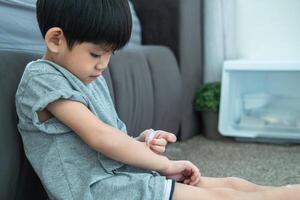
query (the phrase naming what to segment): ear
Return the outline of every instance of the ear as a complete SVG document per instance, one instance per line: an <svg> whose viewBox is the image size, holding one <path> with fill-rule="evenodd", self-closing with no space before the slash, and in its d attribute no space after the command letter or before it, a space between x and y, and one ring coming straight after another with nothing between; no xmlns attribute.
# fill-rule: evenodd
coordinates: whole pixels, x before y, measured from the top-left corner
<svg viewBox="0 0 300 200"><path fill-rule="evenodd" d="M54 53L58 53L63 49L64 49L66 45L66 41L62 29L57 27L53 27L48 30L45 36L45 42L48 49L50 51Z"/></svg>

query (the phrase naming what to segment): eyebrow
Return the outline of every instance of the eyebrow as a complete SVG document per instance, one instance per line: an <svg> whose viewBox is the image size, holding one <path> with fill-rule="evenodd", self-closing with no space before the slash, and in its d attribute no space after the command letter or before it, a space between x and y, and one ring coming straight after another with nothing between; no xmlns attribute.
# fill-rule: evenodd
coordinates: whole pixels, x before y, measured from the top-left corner
<svg viewBox="0 0 300 200"><path fill-rule="evenodd" d="M104 49L97 45L92 45L90 48L91 50L104 52Z"/></svg>
<svg viewBox="0 0 300 200"><path fill-rule="evenodd" d="M91 48L92 51L98 52L102 54L106 53L110 53L113 54L113 51L111 50L108 51L101 48Z"/></svg>
<svg viewBox="0 0 300 200"><path fill-rule="evenodd" d="M99 44L93 43L93 48L97 51L99 51L107 53L112 53L115 51L109 47L113 45L105 44Z"/></svg>

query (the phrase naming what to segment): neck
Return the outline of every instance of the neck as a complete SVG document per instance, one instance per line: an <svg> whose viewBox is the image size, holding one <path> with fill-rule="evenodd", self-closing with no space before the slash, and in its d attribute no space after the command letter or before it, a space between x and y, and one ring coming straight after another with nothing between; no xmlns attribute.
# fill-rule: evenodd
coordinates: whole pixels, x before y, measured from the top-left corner
<svg viewBox="0 0 300 200"><path fill-rule="evenodd" d="M44 54L42 58L42 59L52 61L56 60L54 59L52 54L47 50Z"/></svg>

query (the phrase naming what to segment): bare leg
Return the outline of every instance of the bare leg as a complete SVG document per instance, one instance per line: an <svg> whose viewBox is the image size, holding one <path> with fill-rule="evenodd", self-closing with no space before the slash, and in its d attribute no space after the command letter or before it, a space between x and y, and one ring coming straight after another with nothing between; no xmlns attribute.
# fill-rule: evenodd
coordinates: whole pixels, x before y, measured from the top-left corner
<svg viewBox="0 0 300 200"><path fill-rule="evenodd" d="M173 198L173 200L266 200L262 194L254 192L246 193L248 192L242 192L226 188L213 188L215 189L207 188L202 188L176 183ZM271 199L274 200L276 199Z"/></svg>
<svg viewBox="0 0 300 200"><path fill-rule="evenodd" d="M206 188L212 188L210 189L217 188L227 188L239 191L247 192L251 192L262 191L268 189L272 189L273 187L268 186L264 186L258 185L243 179L235 177L218 178L208 177L201 177L200 180L199 185L198 183L197 187Z"/></svg>
<svg viewBox="0 0 300 200"><path fill-rule="evenodd" d="M264 191L251 192L247 192L237 191L232 189L226 188L202 188L186 185L180 183L176 183L173 198L173 200L295 200L299 199L300 193L300 186L296 185L291 187L276 187L264 190Z"/></svg>

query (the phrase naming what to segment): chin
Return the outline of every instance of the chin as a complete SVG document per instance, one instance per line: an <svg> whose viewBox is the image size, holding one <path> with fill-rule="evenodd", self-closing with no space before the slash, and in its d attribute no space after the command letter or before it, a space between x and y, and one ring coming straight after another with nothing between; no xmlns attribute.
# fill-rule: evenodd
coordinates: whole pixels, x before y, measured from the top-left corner
<svg viewBox="0 0 300 200"><path fill-rule="evenodd" d="M93 82L94 81L85 81L83 82L86 86L87 85Z"/></svg>
<svg viewBox="0 0 300 200"><path fill-rule="evenodd" d="M96 81L96 78L89 78L83 81L82 82L87 85L88 84L92 83L95 79Z"/></svg>

